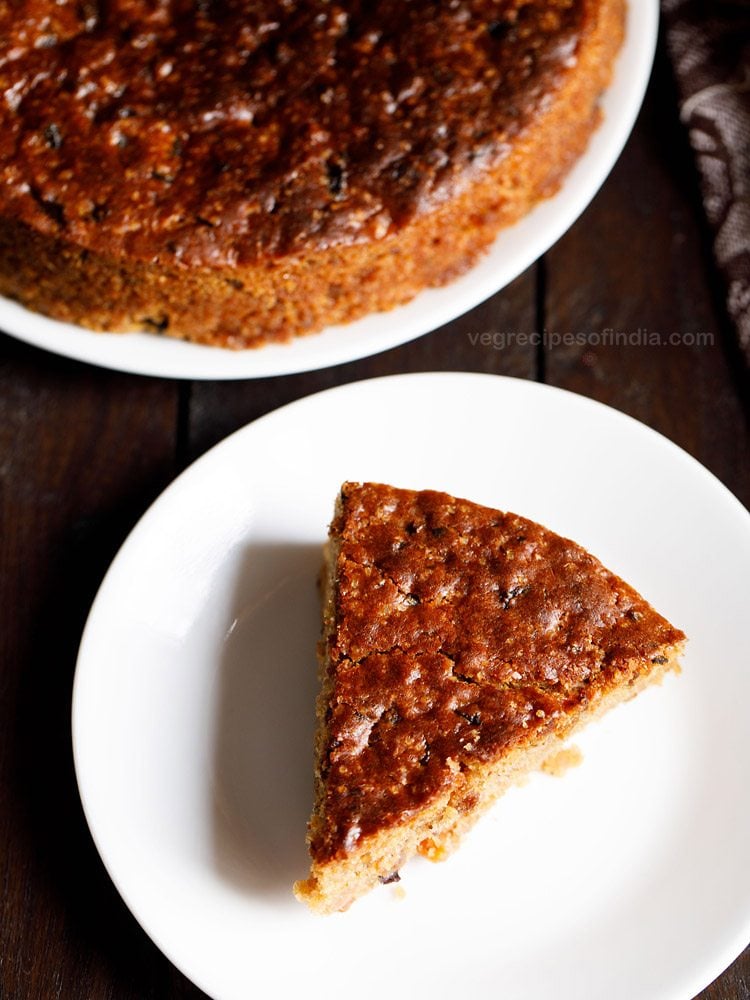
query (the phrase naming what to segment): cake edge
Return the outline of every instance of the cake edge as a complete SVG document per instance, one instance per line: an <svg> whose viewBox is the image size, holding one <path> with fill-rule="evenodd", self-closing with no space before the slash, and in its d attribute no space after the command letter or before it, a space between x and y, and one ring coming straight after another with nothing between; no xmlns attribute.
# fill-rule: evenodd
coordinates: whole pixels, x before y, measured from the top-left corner
<svg viewBox="0 0 750 1000"><path fill-rule="evenodd" d="M419 853L433 862L444 860L458 846L463 837L509 788L524 782L530 774L542 770L546 761L560 752L566 742L592 722L655 684L660 684L669 672L681 673L679 660L687 639L660 646L648 656L630 659L622 672L631 675L630 680L606 691L595 690L591 700L577 712L561 716L559 725L531 746L515 747L499 761L488 764L473 764L461 771L456 762L456 782L450 790L416 814L410 824L399 823L375 834L364 836L345 858L337 858L320 864L312 860L308 878L294 882L294 895L321 916L344 911L356 900L378 885L392 881L404 863ZM331 535L324 548L324 565L320 576L324 626L317 650L320 687L316 705L318 723L315 740L315 803L308 830L308 845L323 822L324 784L320 769L328 737L326 714L333 683L328 652L335 625L336 570L341 539ZM343 508L343 487L337 497L332 526L340 522Z"/></svg>
<svg viewBox="0 0 750 1000"><path fill-rule="evenodd" d="M575 70L568 73L548 106L514 141L509 155L479 181L470 181L464 191L380 240L265 261L256 265L196 268L117 257L74 244L61 234L43 233L13 219L0 217L0 293L43 315L97 330L116 332L145 330L214 346L241 349L290 339L404 304L424 289L444 285L471 267L501 231L516 222L540 201L556 193L570 169L584 151L601 118L598 99L611 81L613 66L624 35L626 0L602 0L590 32L583 38Z"/></svg>
<svg viewBox="0 0 750 1000"><path fill-rule="evenodd" d="M567 725L547 734L532 751L527 747L516 748L498 764L468 768L463 773L459 795L454 791L445 795L415 817L408 829L402 824L362 839L350 856L321 864L312 863L309 878L294 883L294 895L318 914L328 914L345 911L357 899L378 885L390 881L406 861L420 853L432 861L443 861L458 845L464 836L509 788L522 783L533 773L542 770L546 761L560 751L567 740L618 705L627 702L652 685L661 683L669 672L680 672L679 658L684 642L672 647L664 647L658 651L667 661L638 676L630 685L611 690L572 718L566 717ZM462 797L479 799L469 813L464 813L454 802Z"/></svg>

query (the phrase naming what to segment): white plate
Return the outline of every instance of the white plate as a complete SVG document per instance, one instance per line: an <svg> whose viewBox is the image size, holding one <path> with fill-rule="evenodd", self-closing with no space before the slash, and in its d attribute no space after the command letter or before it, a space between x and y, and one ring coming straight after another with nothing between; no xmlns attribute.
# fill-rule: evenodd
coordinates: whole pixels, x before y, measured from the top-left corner
<svg viewBox="0 0 750 1000"><path fill-rule="evenodd" d="M484 375L432 374L391 377L337 388L283 408L232 435L187 470L148 511L123 547L101 587L83 637L74 690L73 729L77 775L88 823L111 877L145 930L183 972L218 1000L273 996L400 998L502 997L517 1000L688 1000L730 963L750 937L750 775L747 581L750 575L750 516L717 480L677 447L644 426L595 402L538 384ZM346 478L380 480L408 487L435 487L529 516L583 543L691 636L683 672L589 728L579 742L585 762L560 780L541 775L504 797L444 866L416 860L402 869L403 900L393 886L377 890L343 915L316 917L292 897L291 882L306 873L305 826L311 798L318 603L315 581L335 493Z"/></svg>
<svg viewBox="0 0 750 1000"><path fill-rule="evenodd" d="M49 351L108 368L147 375L195 379L240 379L297 373L347 362L386 350L428 332L469 310L517 277L571 226L593 197L615 163L632 128L648 82L657 34L658 0L630 0L626 40L616 64L615 78L603 102L605 117L588 148L557 195L500 235L490 252L468 273L445 288L425 291L409 304L388 313L375 314L348 325L329 328L321 333L286 344L239 352L207 347L143 333L104 336L30 312L12 301L0 298L0 330Z"/></svg>

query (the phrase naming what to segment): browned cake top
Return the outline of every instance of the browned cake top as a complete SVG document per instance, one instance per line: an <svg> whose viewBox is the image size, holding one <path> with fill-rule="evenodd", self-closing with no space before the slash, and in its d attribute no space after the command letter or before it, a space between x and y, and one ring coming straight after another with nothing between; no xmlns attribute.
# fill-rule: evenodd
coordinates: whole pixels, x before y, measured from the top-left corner
<svg viewBox="0 0 750 1000"><path fill-rule="evenodd" d="M437 3L424 0L332 3L255 0L89 0L0 0L0 212L87 248L139 258L217 266L381 236L452 191L475 170L500 160L514 135L542 107L561 76L575 63L576 48L597 0L471 0Z"/></svg>
<svg viewBox="0 0 750 1000"><path fill-rule="evenodd" d="M594 689L609 688L636 657L647 663L684 637L634 591L578 545L533 522L435 492L413 492L375 484L346 484L330 536L340 540L335 598L336 622L329 646L333 684L322 770L326 783L325 821L310 846L318 862L346 852L360 837L400 820L432 799L451 783L452 767L497 759L518 741L555 724L556 717L587 701Z"/></svg>

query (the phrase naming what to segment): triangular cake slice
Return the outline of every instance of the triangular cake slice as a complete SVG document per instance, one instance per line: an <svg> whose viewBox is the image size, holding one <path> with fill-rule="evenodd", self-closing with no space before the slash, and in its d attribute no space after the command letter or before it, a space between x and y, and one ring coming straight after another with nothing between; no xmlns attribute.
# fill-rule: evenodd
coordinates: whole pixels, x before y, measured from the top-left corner
<svg viewBox="0 0 750 1000"><path fill-rule="evenodd" d="M414 492L384 485L347 483L342 487L330 531L324 587L324 632L320 647L319 729L316 742L316 802L309 828L311 876L295 885L295 895L323 914L344 909L373 886L396 879L399 867L417 852L436 861L445 855L478 817L507 787L544 763L574 730L673 670L685 635L659 615L639 594L578 545L529 520L432 491Z"/></svg>

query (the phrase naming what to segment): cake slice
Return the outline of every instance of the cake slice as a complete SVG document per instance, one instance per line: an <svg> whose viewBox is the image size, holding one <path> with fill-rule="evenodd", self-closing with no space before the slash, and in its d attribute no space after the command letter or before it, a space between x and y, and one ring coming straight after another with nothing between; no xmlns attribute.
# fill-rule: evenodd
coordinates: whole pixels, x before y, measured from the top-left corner
<svg viewBox="0 0 750 1000"><path fill-rule="evenodd" d="M322 914L342 910L379 883L395 880L403 863L417 852L434 861L443 858L489 805L513 783L544 763L578 727L673 671L685 637L632 589L580 546L527 519L431 491L416 492L378 484L345 483L339 495L329 537L324 584L323 636L319 648L321 682L316 743L316 800L307 835L312 862L309 878L294 885L297 897Z"/></svg>

